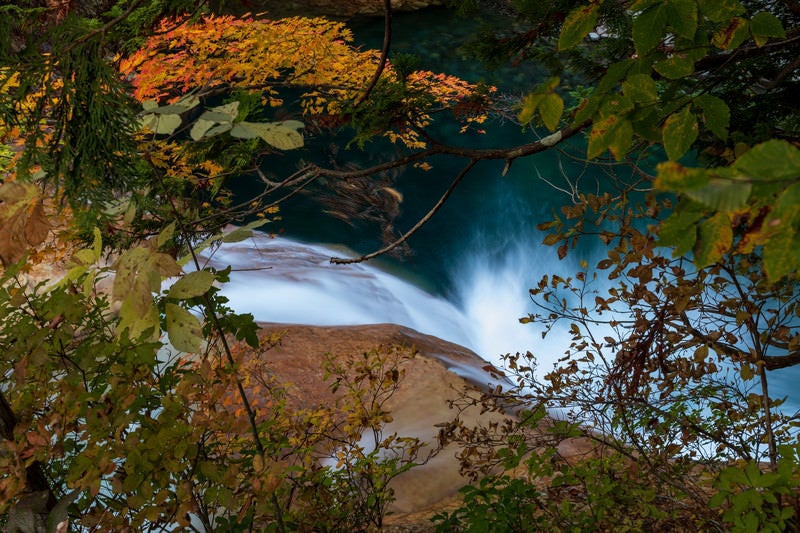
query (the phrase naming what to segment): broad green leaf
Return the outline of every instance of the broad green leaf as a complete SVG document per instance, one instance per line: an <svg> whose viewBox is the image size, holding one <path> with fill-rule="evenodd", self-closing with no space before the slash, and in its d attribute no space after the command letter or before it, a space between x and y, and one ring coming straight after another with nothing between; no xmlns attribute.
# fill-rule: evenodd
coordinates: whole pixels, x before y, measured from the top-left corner
<svg viewBox="0 0 800 533"><path fill-rule="evenodd" d="M660 163L657 167L657 176L654 184L656 188L666 191L682 192L686 190L703 186L707 184L710 178L704 169L688 168L672 161Z"/></svg>
<svg viewBox="0 0 800 533"><path fill-rule="evenodd" d="M127 332L128 339L137 340L143 337L146 333L150 339L155 338L156 334L159 330L159 315L157 307L153 303L151 298L147 305L143 309L137 304L141 301L128 298L122 302L119 313L120 320L117 326L117 337L120 338Z"/></svg>
<svg viewBox="0 0 800 533"><path fill-rule="evenodd" d="M195 107L200 104L200 99L195 96L189 96L179 100L173 104L147 109L149 108L144 108L152 113L161 114L181 114Z"/></svg>
<svg viewBox="0 0 800 533"><path fill-rule="evenodd" d="M629 71L634 64L634 60L626 59L611 64L602 78L598 82L595 88L594 95L598 96L603 95L618 85L622 79L626 76Z"/></svg>
<svg viewBox="0 0 800 533"><path fill-rule="evenodd" d="M778 38L785 38L786 34L781 22L774 14L764 11L755 14L751 19L750 24L750 31L758 47L763 46L771 37Z"/></svg>
<svg viewBox="0 0 800 533"><path fill-rule="evenodd" d="M752 185L745 181L736 180L712 177L705 186L685 190L684 193L692 199L709 207L715 210L733 212L746 206L752 190Z"/></svg>
<svg viewBox="0 0 800 533"><path fill-rule="evenodd" d="M730 123L730 110L728 106L724 101L717 97L709 94L704 94L695 98L695 103L702 109L702 118L705 125L712 133L722 140L727 140L729 123Z"/></svg>
<svg viewBox="0 0 800 533"><path fill-rule="evenodd" d="M198 120L205 120L210 121L214 123L232 123L236 117L236 113L232 115L228 113L213 111L206 111L200 116Z"/></svg>
<svg viewBox="0 0 800 533"><path fill-rule="evenodd" d="M302 135L294 127L288 126L281 122L269 123L255 123L243 121L235 125L230 132L231 136L239 138L252 138L259 137L276 148L283 150L290 150L302 147L304 143Z"/></svg>
<svg viewBox="0 0 800 533"><path fill-rule="evenodd" d="M171 344L178 350L184 352L195 352L199 351L203 339L201 322L193 314L179 306L168 302L165 307L167 333Z"/></svg>
<svg viewBox="0 0 800 533"><path fill-rule="evenodd" d="M156 280L153 284L152 288L153 292L159 292L161 280L165 278L177 276L181 274L181 268L173 257L165 253L153 253L148 259L145 269L145 274L149 268L155 276Z"/></svg>
<svg viewBox="0 0 800 533"><path fill-rule="evenodd" d="M197 141L204 137L206 134L217 122L210 120L199 118L194 124L190 131L190 136L193 140Z"/></svg>
<svg viewBox="0 0 800 533"><path fill-rule="evenodd" d="M636 102L641 103L649 103L657 100L657 87L655 82L650 75L644 74L633 74L628 76L622 85L624 95Z"/></svg>
<svg viewBox="0 0 800 533"><path fill-rule="evenodd" d="M171 286L167 296L171 298L182 299L187 299L203 295L210 289L215 279L214 273L204 270L191 272L183 276Z"/></svg>
<svg viewBox="0 0 800 533"><path fill-rule="evenodd" d="M648 8L634 18L632 30L632 34L635 48L637 53L642 57L651 51L660 43L664 36L668 15L666 5L659 3Z"/></svg>
<svg viewBox="0 0 800 533"><path fill-rule="evenodd" d="M99 228L95 226L93 229L93 243L92 248L95 258L95 260L99 260L102 253L102 235Z"/></svg>
<svg viewBox="0 0 800 533"><path fill-rule="evenodd" d="M666 4L668 22L670 26L678 36L691 40L694 38L697 29L698 17L696 0L669 0Z"/></svg>
<svg viewBox="0 0 800 533"><path fill-rule="evenodd" d="M518 115L518 119L522 124L526 124L533 120L536 111L543 100L557 88L560 82L560 77L551 77L538 86L535 90L528 94Z"/></svg>
<svg viewBox="0 0 800 533"><path fill-rule="evenodd" d="M768 216L765 222L765 233L769 236L784 232L794 233L800 219L800 183L795 183L784 190L779 196Z"/></svg>
<svg viewBox="0 0 800 533"><path fill-rule="evenodd" d="M800 178L800 150L787 141L777 139L773 139L755 146L740 156L732 166L751 179L769 181L780 181L789 179Z"/></svg>
<svg viewBox="0 0 800 533"><path fill-rule="evenodd" d="M748 21L740 17L734 17L727 25L716 32L712 38L712 44L720 49L727 50L737 48L749 36L748 27Z"/></svg>
<svg viewBox="0 0 800 533"><path fill-rule="evenodd" d="M669 160L676 160L683 156L695 141L698 135L698 126L697 121L689 106L685 106L681 111L671 114L666 120L662 128L663 144Z"/></svg>
<svg viewBox="0 0 800 533"><path fill-rule="evenodd" d="M630 121L623 119L615 129L610 143L608 147L610 151L617 161L621 161L627 153L633 141L633 127Z"/></svg>
<svg viewBox="0 0 800 533"><path fill-rule="evenodd" d="M598 113L600 117L604 118L612 114L622 116L635 109L635 104L632 99L625 95L617 93L610 93L603 102Z"/></svg>
<svg viewBox="0 0 800 533"><path fill-rule="evenodd" d="M180 126L182 121L180 116L177 114L162 114L148 113L141 117L139 124L142 129L148 129L158 134L165 134L170 135Z"/></svg>
<svg viewBox="0 0 800 533"><path fill-rule="evenodd" d="M733 17L743 14L745 10L741 3L737 0L698 0L698 6L701 13L703 15L713 22L722 22L730 20Z"/></svg>
<svg viewBox="0 0 800 533"><path fill-rule="evenodd" d="M261 227L270 221L266 219L259 219L240 227L235 228L233 231L220 235L221 242L228 243L233 243L242 241L252 236L252 230Z"/></svg>
<svg viewBox="0 0 800 533"><path fill-rule="evenodd" d="M527 95L523 103L523 105L518 115L518 119L521 124L528 124L533 120L537 108L546 95L540 94L534 92Z"/></svg>
<svg viewBox="0 0 800 533"><path fill-rule="evenodd" d="M229 122L225 122L211 128L205 132L204 137L212 137L226 132L232 130L233 124Z"/></svg>
<svg viewBox="0 0 800 533"><path fill-rule="evenodd" d="M158 102L154 100L146 100L142 101L142 108L146 111L151 111L158 108Z"/></svg>
<svg viewBox="0 0 800 533"><path fill-rule="evenodd" d="M92 249L82 249L73 254L73 261L80 265L89 265L93 264L96 260Z"/></svg>
<svg viewBox="0 0 800 533"><path fill-rule="evenodd" d="M572 48L581 42L595 26L598 16L600 4L591 4L578 7L569 13L564 21L558 42L558 50L566 50Z"/></svg>
<svg viewBox="0 0 800 533"><path fill-rule="evenodd" d="M733 242L733 233L729 216L725 213L717 213L712 217L700 223L698 230L698 238L694 248L694 256L697 267L701 268L718 262L722 257L730 248Z"/></svg>
<svg viewBox="0 0 800 533"><path fill-rule="evenodd" d="M172 221L163 229L159 233L156 238L156 243L157 249L160 249L171 240L174 235L176 226L176 222Z"/></svg>
<svg viewBox="0 0 800 533"><path fill-rule="evenodd" d="M770 281L776 281L791 273L796 272L800 266L800 240L795 229L790 227L785 227L779 232L769 238L765 243L763 247L764 266L767 276Z"/></svg>
<svg viewBox="0 0 800 533"><path fill-rule="evenodd" d="M682 200L671 215L660 223L658 234L658 246L673 247L673 257L680 257L691 251L695 244L697 238L696 223L705 216L707 209L701 205L689 200Z"/></svg>
<svg viewBox="0 0 800 533"><path fill-rule="evenodd" d="M215 120L219 122L228 121L233 121L237 118L239 105L239 101L235 101L219 106L212 107L203 115L209 114L210 116L203 117L209 120ZM215 118L219 116L223 118Z"/></svg>
<svg viewBox="0 0 800 533"><path fill-rule="evenodd" d="M594 95L582 101L577 108L574 119L575 123L581 123L589 119L594 116L605 97L604 95Z"/></svg>
<svg viewBox="0 0 800 533"><path fill-rule="evenodd" d="M545 97L539 105L539 112L543 123L551 132L556 130L560 121L561 117L563 113L564 105L562 98L554 93L552 93L545 96Z"/></svg>
<svg viewBox="0 0 800 533"><path fill-rule="evenodd" d="M666 78L671 79L679 79L690 75L694 73L694 62L691 58L685 57L681 57L677 55L658 62L653 65L654 70Z"/></svg>
<svg viewBox="0 0 800 533"><path fill-rule="evenodd" d="M628 122L616 115L611 115L595 123L590 133L589 142L587 152L587 158L592 159L598 157L604 152L613 144L618 141L617 137L617 133L620 127L623 122Z"/></svg>

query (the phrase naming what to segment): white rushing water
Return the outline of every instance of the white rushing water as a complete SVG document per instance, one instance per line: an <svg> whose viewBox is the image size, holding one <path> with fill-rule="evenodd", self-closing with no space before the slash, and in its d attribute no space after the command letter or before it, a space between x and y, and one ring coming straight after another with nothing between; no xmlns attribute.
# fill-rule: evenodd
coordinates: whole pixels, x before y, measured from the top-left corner
<svg viewBox="0 0 800 533"><path fill-rule="evenodd" d="M252 313L257 321L317 325L347 325L395 323L468 347L488 361L498 364L500 354L533 351L542 341L537 328L520 324L518 319L529 312L528 288L534 280L524 263L530 257L520 249L509 250L509 255L484 260L479 253L463 261L457 272L459 290L454 303L434 296L413 285L368 263L345 265L330 264L330 257L343 255L347 251L258 234L251 239L238 243L225 245L208 260L218 268L230 265L233 269L231 282L222 289L235 311Z"/></svg>

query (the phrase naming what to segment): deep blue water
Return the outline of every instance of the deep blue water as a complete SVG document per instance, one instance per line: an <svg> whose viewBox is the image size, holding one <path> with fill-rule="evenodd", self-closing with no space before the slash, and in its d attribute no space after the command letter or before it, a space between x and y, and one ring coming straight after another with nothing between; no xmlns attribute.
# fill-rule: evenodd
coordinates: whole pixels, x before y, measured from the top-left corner
<svg viewBox="0 0 800 533"><path fill-rule="evenodd" d="M516 320L532 310L527 289L535 285L543 274L574 275L582 258L592 264L602 252L601 244L586 239L562 261L557 260L555 249L541 245L543 235L534 226L552 218L552 213L570 200L558 187L580 175L583 190L594 191L604 186L606 177L601 169L575 162L552 151L516 161L506 175L502 174L504 162L481 162L465 179L442 210L408 242L410 252L401 257L385 257L371 262L372 266L387 270L461 309L474 328L483 330L476 338L507 337L508 342L498 344L505 351L532 351L544 361L552 361L568 347L567 336L556 333L542 343L536 325L520 326ZM496 85L502 93L523 94L548 74L534 65L512 66L493 73L467 55L462 46L481 23L463 19L453 22L453 13L444 9L432 9L424 12L394 15L392 53L410 53L418 56L421 68L454 74L473 82L483 81ZM379 226L373 223L347 223L327 215L309 198L301 198L282 205L282 221L269 227L270 231L281 230L293 238L309 242L343 245L363 254L381 247ZM434 169L427 172L410 168L395 176L395 187L405 196L397 226L400 233L415 223L436 201L465 162L459 159L440 157L432 161ZM485 125L486 135L457 135L457 127L447 124L434 131L435 136L456 144L480 147L512 146L536 139L535 132L523 132L519 126L496 118ZM307 149L296 157L325 157L334 143L338 148L337 159L362 164L374 163L392 156L398 148L381 141L370 144L364 150L343 148L347 138L331 139L309 139ZM369 47L379 47L383 37L382 20L353 21L352 25L358 41ZM778 397L792 392L797 372L792 369L771 373L772 391ZM482 357L496 361L499 353L489 353L492 343L479 343L472 348L483 349ZM291 169L295 161L287 159L285 166L272 169L277 173ZM797 407L793 399L787 406L790 411ZM519 328L529 328L520 335Z"/></svg>

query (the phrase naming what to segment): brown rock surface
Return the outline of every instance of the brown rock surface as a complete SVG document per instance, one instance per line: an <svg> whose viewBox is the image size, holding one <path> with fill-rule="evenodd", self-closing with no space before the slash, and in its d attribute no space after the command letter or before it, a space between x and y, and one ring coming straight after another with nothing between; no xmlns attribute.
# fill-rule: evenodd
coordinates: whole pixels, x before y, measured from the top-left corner
<svg viewBox="0 0 800 533"><path fill-rule="evenodd" d="M322 359L328 353L337 358L356 357L379 347L399 345L416 348L418 354L404 364L405 375L388 406L394 420L386 428L387 433L396 432L400 436L415 436L428 443L434 443L438 432L435 424L452 420L456 413L449 408L448 400L454 399L472 383L484 386L493 380L483 369L488 363L466 348L400 326L388 324L376 325L327 327L269 324L262 324L263 334L280 333L281 337L279 344L261 353L274 375L288 386L289 399L310 406L332 400L332 394L323 378ZM396 478L393 485L396 497L387 523L428 523L427 518L440 509L455 503L458 489L468 481L460 475L455 447L447 447L424 466L418 467ZM461 414L461 419L469 424L478 422L479 410L473 409ZM480 419L485 423L491 415L483 414Z"/></svg>

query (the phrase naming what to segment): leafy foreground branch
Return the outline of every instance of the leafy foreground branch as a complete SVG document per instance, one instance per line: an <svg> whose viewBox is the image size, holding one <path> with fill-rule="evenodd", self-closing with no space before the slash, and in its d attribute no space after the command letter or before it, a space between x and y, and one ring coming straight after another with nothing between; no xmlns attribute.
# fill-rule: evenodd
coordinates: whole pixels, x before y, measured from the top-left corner
<svg viewBox="0 0 800 533"><path fill-rule="evenodd" d="M413 354L403 349L384 349L347 360L331 360L325 363L336 402L315 406L300 405L286 396L283 384L275 382L268 362L270 349L280 340L278 336L262 339L261 349L231 344L231 365L217 333L205 332L206 346L190 357L149 339L150 329L138 333L110 308L110 301L97 286L109 272L85 266L57 286L27 289L13 268L4 274L0 293L4 381L2 391L3 438L0 442L0 498L7 531L41 531L67 521L73 529L169 530L180 528L206 530L304 530L379 529L393 494L387 482L431 456L418 440L382 432L391 417L385 406L402 380L404 361ZM249 317L231 313L211 281L225 281L225 272L201 271L187 275L151 301L153 315L178 344L195 335L184 321L186 310L213 306L227 335L255 341L255 326ZM145 267L134 276L121 267L116 271L132 288L162 275ZM241 384L251 400L247 409L256 414L256 447L249 418L237 389ZM168 260L154 252L142 264L164 263ZM123 298L121 306L135 305Z"/></svg>

